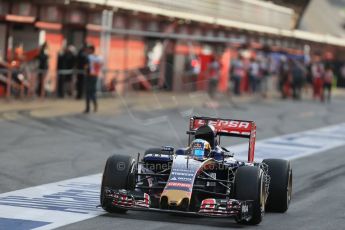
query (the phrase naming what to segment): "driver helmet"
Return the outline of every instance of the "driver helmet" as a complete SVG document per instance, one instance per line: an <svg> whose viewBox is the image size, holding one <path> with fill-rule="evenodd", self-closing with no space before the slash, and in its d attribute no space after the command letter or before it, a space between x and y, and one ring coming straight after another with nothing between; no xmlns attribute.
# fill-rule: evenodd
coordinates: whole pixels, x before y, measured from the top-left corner
<svg viewBox="0 0 345 230"><path fill-rule="evenodd" d="M190 148L191 154L194 159L198 160L202 160L206 159L210 155L211 149L210 143L202 139L196 139L191 143Z"/></svg>
<svg viewBox="0 0 345 230"><path fill-rule="evenodd" d="M212 149L216 146L216 142L215 138L216 134L215 129L212 125L203 125L198 128L195 133L195 139L201 139L207 141L210 145Z"/></svg>

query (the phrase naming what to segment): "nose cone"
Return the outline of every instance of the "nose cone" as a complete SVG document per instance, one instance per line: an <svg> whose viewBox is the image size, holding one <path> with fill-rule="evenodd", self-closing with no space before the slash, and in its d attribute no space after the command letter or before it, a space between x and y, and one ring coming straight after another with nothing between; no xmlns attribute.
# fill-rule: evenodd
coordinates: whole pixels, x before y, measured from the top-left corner
<svg viewBox="0 0 345 230"><path fill-rule="evenodd" d="M161 203L164 202L166 202L166 204L161 205L163 206L167 205L170 207L189 206L189 199L190 195L189 192L178 190L167 190L163 192L161 196Z"/></svg>

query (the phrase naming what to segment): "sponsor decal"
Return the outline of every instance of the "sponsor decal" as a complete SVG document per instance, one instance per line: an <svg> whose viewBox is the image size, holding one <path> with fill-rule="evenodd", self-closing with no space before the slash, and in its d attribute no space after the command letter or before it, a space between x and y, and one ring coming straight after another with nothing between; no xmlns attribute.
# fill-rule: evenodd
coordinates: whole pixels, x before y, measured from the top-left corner
<svg viewBox="0 0 345 230"><path fill-rule="evenodd" d="M161 149L162 152L168 154L170 154L174 152L174 148L170 146L163 146Z"/></svg>
<svg viewBox="0 0 345 230"><path fill-rule="evenodd" d="M241 212L243 213L247 213L249 210L249 208L247 204L243 204L241 208Z"/></svg>
<svg viewBox="0 0 345 230"><path fill-rule="evenodd" d="M208 182L207 181L206 186L216 186L216 182ZM216 179L216 173L210 173L210 176L215 179Z"/></svg>
<svg viewBox="0 0 345 230"><path fill-rule="evenodd" d="M178 177L177 180L182 181L192 181L192 178L184 177Z"/></svg>
<svg viewBox="0 0 345 230"><path fill-rule="evenodd" d="M196 149L203 149L203 143L199 142L193 142L193 143L192 147ZM200 140L199 138L198 140Z"/></svg>
<svg viewBox="0 0 345 230"><path fill-rule="evenodd" d="M215 168L219 168L223 166L219 165L216 165L214 161L210 161L210 162L204 165L203 168L205 170L214 170Z"/></svg>
<svg viewBox="0 0 345 230"><path fill-rule="evenodd" d="M177 172L173 171L172 173L171 171L171 175L182 176L193 177L194 175L195 174L191 173Z"/></svg>
<svg viewBox="0 0 345 230"><path fill-rule="evenodd" d="M161 150L164 151L172 151L175 149L173 147L169 146L163 146Z"/></svg>
<svg viewBox="0 0 345 230"><path fill-rule="evenodd" d="M216 200L214 199L204 199L201 204L201 209L214 209L216 204Z"/></svg>
<svg viewBox="0 0 345 230"><path fill-rule="evenodd" d="M182 168L175 167L171 170L173 170L173 172L184 172L193 174L194 171L190 169Z"/></svg>
<svg viewBox="0 0 345 230"><path fill-rule="evenodd" d="M233 128L246 129L250 128L251 123L249 122L242 121L226 120L218 120L214 121L210 120L208 124L213 126L217 129L222 128ZM197 120L197 124L195 128L199 127L206 124L206 122L207 121L199 119L201 120Z"/></svg>
<svg viewBox="0 0 345 230"><path fill-rule="evenodd" d="M187 167L186 163L186 159L182 158L184 159L180 162L184 162L183 163L175 162L174 163L172 171L171 170L169 181L180 182L184 182L189 184L191 185L187 188L192 188L192 185L194 180L195 174L195 170L199 167L195 167L198 165L195 165L194 170L190 168L184 168L182 167ZM191 165L192 164L192 160L190 160ZM169 189L169 186L167 186L167 189ZM185 188L186 188L186 186L182 187ZM180 187L182 186L178 186L176 187ZM200 164L199 161L198 164Z"/></svg>
<svg viewBox="0 0 345 230"><path fill-rule="evenodd" d="M192 188L192 184L185 183L175 182L170 182L166 185L169 187L175 187L188 188Z"/></svg>
<svg viewBox="0 0 345 230"><path fill-rule="evenodd" d="M147 179L148 185L150 187L154 186L153 185L153 178L152 177Z"/></svg>

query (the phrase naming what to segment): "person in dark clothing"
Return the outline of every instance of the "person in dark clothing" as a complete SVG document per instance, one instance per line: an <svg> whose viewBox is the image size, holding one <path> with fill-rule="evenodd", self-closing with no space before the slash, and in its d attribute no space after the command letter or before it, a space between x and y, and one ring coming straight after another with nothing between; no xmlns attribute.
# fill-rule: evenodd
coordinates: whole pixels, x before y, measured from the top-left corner
<svg viewBox="0 0 345 230"><path fill-rule="evenodd" d="M57 68L58 72L57 96L60 98L64 98L66 91L71 97L73 89L72 85L74 70L76 63L76 58L74 52L74 47L69 45L67 49L66 47L62 52L59 53L58 58L58 64Z"/></svg>
<svg viewBox="0 0 345 230"><path fill-rule="evenodd" d="M285 56L281 59L279 70L279 89L281 93L281 98L284 99L288 97L290 93L290 66Z"/></svg>
<svg viewBox="0 0 345 230"><path fill-rule="evenodd" d="M44 85L44 81L48 68L48 61L49 57L47 53L47 43L45 42L41 47L39 54L37 58L38 60L38 84L36 90L36 92L37 96L41 96L43 95Z"/></svg>
<svg viewBox="0 0 345 230"><path fill-rule="evenodd" d="M80 99L83 97L84 91L85 86L84 81L86 74L85 70L86 70L88 62L88 58L86 52L86 45L82 45L84 46L79 50L77 58L77 68L78 74L77 72L76 86L76 90L77 94L76 95L76 99Z"/></svg>
<svg viewBox="0 0 345 230"><path fill-rule="evenodd" d="M95 54L95 47L93 46L89 46L88 49L88 72L86 80L86 107L84 113L89 113L90 111L90 103L92 100L94 107L94 111L96 112L98 108L96 93L96 88L98 79L101 73L103 62L102 58Z"/></svg>
<svg viewBox="0 0 345 230"><path fill-rule="evenodd" d="M301 99L301 92L304 82L305 77L305 73L302 68L302 64L292 59L291 66L292 84L293 98L298 100Z"/></svg>
<svg viewBox="0 0 345 230"><path fill-rule="evenodd" d="M64 56L65 50L61 50L58 55L57 66L58 77L57 82L57 97L59 98L63 98L64 96L64 87L65 81L64 77L65 77L63 73L62 72L64 69Z"/></svg>
<svg viewBox="0 0 345 230"><path fill-rule="evenodd" d="M66 91L69 96L72 96L73 92L73 88L72 86L74 71L76 64L75 47L71 45L69 45L65 53L63 59L64 57L63 63L64 61L64 70L65 74L64 79L64 87L65 93Z"/></svg>
<svg viewBox="0 0 345 230"><path fill-rule="evenodd" d="M340 67L339 71L339 75L337 81L337 85L338 87L342 87L345 88L345 63L341 63L339 69Z"/></svg>

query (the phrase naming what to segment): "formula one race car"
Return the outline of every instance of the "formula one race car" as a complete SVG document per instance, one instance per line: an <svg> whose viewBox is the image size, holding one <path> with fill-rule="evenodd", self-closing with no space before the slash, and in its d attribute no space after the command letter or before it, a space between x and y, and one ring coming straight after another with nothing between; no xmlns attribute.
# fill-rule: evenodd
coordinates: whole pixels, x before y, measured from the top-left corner
<svg viewBox="0 0 345 230"><path fill-rule="evenodd" d="M147 149L142 158L138 155L136 160L128 155L114 155L108 158L104 170L101 188L100 202L103 209L111 213L123 213L129 210L135 210L178 213L215 217L234 217L237 223L258 224L262 221L265 211L283 212L287 211L291 199L292 187L292 170L289 161L278 159L266 159L260 163L254 162L254 152L256 133L256 127L255 122L249 121L203 117L192 117L190 121L189 136L189 147L175 150L172 146L164 146L160 148ZM246 162L236 160L231 152L225 148L220 146L220 136L240 137L249 139L248 161Z"/></svg>

